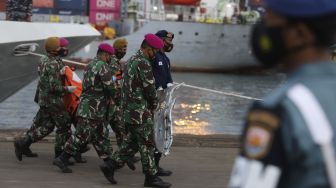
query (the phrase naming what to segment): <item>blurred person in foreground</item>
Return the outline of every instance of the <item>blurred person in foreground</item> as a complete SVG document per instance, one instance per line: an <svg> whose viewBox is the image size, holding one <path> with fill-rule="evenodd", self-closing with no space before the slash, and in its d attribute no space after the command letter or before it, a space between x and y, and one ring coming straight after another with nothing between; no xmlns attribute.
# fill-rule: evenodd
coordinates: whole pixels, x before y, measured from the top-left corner
<svg viewBox="0 0 336 188"><path fill-rule="evenodd" d="M264 66L272 67L280 63L285 67L288 73L288 78L287 82L275 90L261 102L255 102L247 115L241 142L241 151L235 162L230 182L228 187L261 188L283 187L290 188L336 187L336 161L335 157L336 143L336 118L335 114L336 108L336 65L331 61L329 48L336 40L336 1L332 0L323 1L319 0L265 0L266 14L262 21L255 26L252 33L252 48L255 56Z"/></svg>

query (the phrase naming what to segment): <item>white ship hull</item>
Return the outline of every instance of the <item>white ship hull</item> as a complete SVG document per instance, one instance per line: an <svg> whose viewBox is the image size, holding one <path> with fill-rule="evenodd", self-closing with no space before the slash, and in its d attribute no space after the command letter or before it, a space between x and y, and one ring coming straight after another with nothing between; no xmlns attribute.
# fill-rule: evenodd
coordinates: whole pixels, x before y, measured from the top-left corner
<svg viewBox="0 0 336 188"><path fill-rule="evenodd" d="M52 36L63 37L67 38L70 42L69 51L72 53L80 49L98 37L100 33L88 25L61 24L49 23L36 23L20 22L0 21L0 102L37 77L37 64L39 60L39 57L29 55L27 56L22 56L18 57L13 55L14 48L18 45L28 43L36 43L40 46L36 52L39 53L44 54L44 43L45 39Z"/></svg>
<svg viewBox="0 0 336 188"><path fill-rule="evenodd" d="M185 22L150 21L150 22L146 24L138 31L125 37L129 42L126 60L138 50L145 34L148 33L155 33L159 30L165 29L174 33L175 34L174 43L174 50L170 53L168 55L171 60L172 66L177 68L203 70L213 70L218 71L231 69L235 69L240 67L253 66L257 65L256 61L252 58L249 47L249 38L251 25L225 25ZM96 53L97 47L100 42L95 41L76 53L75 52L74 58L90 59L94 57ZM114 41L107 41L112 44Z"/></svg>

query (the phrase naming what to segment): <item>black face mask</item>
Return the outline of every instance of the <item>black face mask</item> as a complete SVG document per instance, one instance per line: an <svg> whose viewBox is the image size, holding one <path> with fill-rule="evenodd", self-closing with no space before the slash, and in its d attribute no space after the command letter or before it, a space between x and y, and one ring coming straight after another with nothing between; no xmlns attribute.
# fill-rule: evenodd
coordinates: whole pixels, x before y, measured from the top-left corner
<svg viewBox="0 0 336 188"><path fill-rule="evenodd" d="M58 55L62 57L64 57L68 55L68 49L61 48L58 52Z"/></svg>
<svg viewBox="0 0 336 188"><path fill-rule="evenodd" d="M164 47L164 51L167 52L171 52L173 49L174 45L172 44L165 43Z"/></svg>
<svg viewBox="0 0 336 188"><path fill-rule="evenodd" d="M126 52L118 52L118 50L115 54L115 56L119 59L121 59L125 56Z"/></svg>
<svg viewBox="0 0 336 188"><path fill-rule="evenodd" d="M252 31L251 41L252 51L255 57L266 67L270 68L275 66L281 62L288 54L289 53L285 46L284 41L282 34L284 28L283 26L271 27L266 27L264 23L260 22L255 25Z"/></svg>

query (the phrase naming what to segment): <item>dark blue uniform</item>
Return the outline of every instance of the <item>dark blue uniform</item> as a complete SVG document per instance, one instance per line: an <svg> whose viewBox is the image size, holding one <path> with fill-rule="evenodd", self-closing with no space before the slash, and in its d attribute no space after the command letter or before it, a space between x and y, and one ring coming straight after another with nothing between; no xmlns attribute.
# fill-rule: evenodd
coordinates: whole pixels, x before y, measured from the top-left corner
<svg viewBox="0 0 336 188"><path fill-rule="evenodd" d="M170 71L170 61L168 57L166 56L164 52L158 51L160 52L156 53L155 60L153 64L153 72L155 79L155 86L157 90L160 86L161 87L166 90L168 82L169 83L173 83L173 82Z"/></svg>

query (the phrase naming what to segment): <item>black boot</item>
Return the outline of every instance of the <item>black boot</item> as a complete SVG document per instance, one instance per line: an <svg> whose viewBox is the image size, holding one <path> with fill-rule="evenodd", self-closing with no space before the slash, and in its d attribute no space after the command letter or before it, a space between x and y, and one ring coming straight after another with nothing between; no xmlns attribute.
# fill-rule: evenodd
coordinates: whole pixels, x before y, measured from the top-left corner
<svg viewBox="0 0 336 188"><path fill-rule="evenodd" d="M136 156L133 156L133 157L126 161L126 166L127 164L128 168L134 171L136 168L134 164L140 161L140 157ZM117 169L120 169L124 167L124 163L120 163L122 164L118 164Z"/></svg>
<svg viewBox="0 0 336 188"><path fill-rule="evenodd" d="M55 158L54 156L55 159L59 157L63 152L63 150L55 150ZM70 159L66 161L68 167L69 166L74 166L75 163L72 161L70 161Z"/></svg>
<svg viewBox="0 0 336 188"><path fill-rule="evenodd" d="M79 152L82 153L84 153L90 150L91 149L87 144L85 145L82 147L81 147Z"/></svg>
<svg viewBox="0 0 336 188"><path fill-rule="evenodd" d="M133 157L131 158L129 158L126 163L126 164L128 167L130 169L134 171L136 168L134 164Z"/></svg>
<svg viewBox="0 0 336 188"><path fill-rule="evenodd" d="M71 155L65 152L62 152L62 154L58 156L58 157L54 159L53 164L60 168L63 173L72 173L72 171L69 167L68 169L68 161L71 156Z"/></svg>
<svg viewBox="0 0 336 188"><path fill-rule="evenodd" d="M163 169L164 168L158 167L158 171L157 175L160 176L170 176L172 173L172 171Z"/></svg>
<svg viewBox="0 0 336 188"><path fill-rule="evenodd" d="M16 139L14 143L15 150L15 154L18 160L21 161L22 161L22 155L26 153L29 149L30 151L29 147L32 143L32 141L29 136L24 136L26 137Z"/></svg>
<svg viewBox="0 0 336 188"><path fill-rule="evenodd" d="M157 176L170 176L172 173L172 171L168 170L166 170L160 167L159 164L162 154L158 152L155 152L154 155L155 163L157 167L158 171Z"/></svg>
<svg viewBox="0 0 336 188"><path fill-rule="evenodd" d="M25 157L30 157L35 158L33 157L38 157L38 154L37 153L33 153L29 147L27 148L26 149L23 153L23 155L27 156Z"/></svg>
<svg viewBox="0 0 336 188"><path fill-rule="evenodd" d="M106 158L105 160L104 158L104 164L99 166L101 167L100 168L104 175L107 180L112 184L117 184L117 182L114 178L114 172L117 168L117 164L110 158Z"/></svg>
<svg viewBox="0 0 336 188"><path fill-rule="evenodd" d="M172 185L170 183L166 182L165 182L160 178L156 175L154 176L150 175L146 175L144 185L144 187L153 187L164 188L168 188Z"/></svg>

